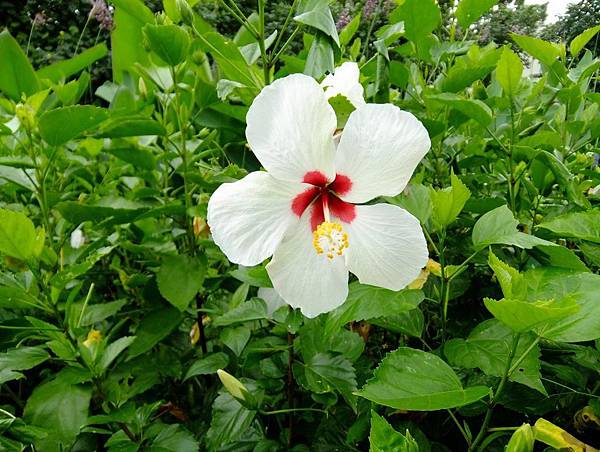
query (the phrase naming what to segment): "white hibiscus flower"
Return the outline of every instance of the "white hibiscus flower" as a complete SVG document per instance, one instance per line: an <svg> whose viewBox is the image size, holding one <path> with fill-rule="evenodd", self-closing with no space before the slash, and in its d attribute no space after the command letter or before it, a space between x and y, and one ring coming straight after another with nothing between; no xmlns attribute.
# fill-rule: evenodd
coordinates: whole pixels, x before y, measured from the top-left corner
<svg viewBox="0 0 600 452"><path fill-rule="evenodd" d="M336 129L336 117L321 86L312 78L298 73L275 81L258 95L248 111L246 135L249 145L266 170L251 173L239 181L221 185L210 198L208 209L208 221L215 242L232 262L247 266L254 266L273 256L266 268L276 291L290 306L300 308L304 315L311 318L342 305L347 296L349 271L355 274L360 282L399 291L416 278L428 259L427 245L418 220L402 208L387 204L361 205L379 196L395 196L404 189L417 165L431 147L426 129L414 116L390 104L364 104L351 113L336 149L333 135Z"/></svg>
<svg viewBox="0 0 600 452"><path fill-rule="evenodd" d="M335 69L334 74L328 74L321 83L325 90L325 94L327 98L331 98L340 94L346 97L352 104L356 108L365 105L364 94L364 87L359 83L360 71L357 63L353 62L346 62Z"/></svg>

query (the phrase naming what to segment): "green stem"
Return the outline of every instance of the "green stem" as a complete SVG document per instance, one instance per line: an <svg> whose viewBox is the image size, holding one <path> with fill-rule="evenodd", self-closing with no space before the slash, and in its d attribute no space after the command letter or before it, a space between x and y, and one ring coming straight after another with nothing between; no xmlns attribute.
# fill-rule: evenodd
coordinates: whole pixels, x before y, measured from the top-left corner
<svg viewBox="0 0 600 452"><path fill-rule="evenodd" d="M73 56L77 55L82 38L85 33L85 32L90 21L92 16L93 8L92 9L88 15L87 19L77 42Z"/></svg>
<svg viewBox="0 0 600 452"><path fill-rule="evenodd" d="M265 38L265 21L264 0L258 0L259 25L258 36L258 42L261 55L263 69L264 83L266 85L270 84L270 64L266 53Z"/></svg>
<svg viewBox="0 0 600 452"><path fill-rule="evenodd" d="M492 396L481 428L478 434L469 449L469 451L475 451L484 439L488 431L488 427L491 420L494 408L499 398L503 391L509 376L513 359L516 353L520 337L520 333L513 336L513 342L509 354L504 373L496 390Z"/></svg>
<svg viewBox="0 0 600 452"><path fill-rule="evenodd" d="M292 19L295 10L300 0L294 0L290 8L287 16L279 32L275 42L272 48L274 52L276 50ZM286 47L289 40L288 38L282 49ZM271 65L273 65L275 61L271 60ZM297 32L295 31L292 33L294 34Z"/></svg>
<svg viewBox="0 0 600 452"><path fill-rule="evenodd" d="M471 443L471 442L468 435L454 414L450 409L447 409L447 411L453 421L459 430L466 442L469 447Z"/></svg>
<svg viewBox="0 0 600 452"><path fill-rule="evenodd" d="M289 45L293 40L299 31L301 27L297 26L283 45L277 53L272 57L270 62L270 66L273 67L278 60Z"/></svg>

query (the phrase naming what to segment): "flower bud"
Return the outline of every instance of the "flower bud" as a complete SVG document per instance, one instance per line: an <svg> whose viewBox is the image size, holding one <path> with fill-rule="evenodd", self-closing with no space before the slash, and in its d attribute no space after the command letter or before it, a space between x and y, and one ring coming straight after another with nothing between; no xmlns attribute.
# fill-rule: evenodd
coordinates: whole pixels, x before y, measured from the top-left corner
<svg viewBox="0 0 600 452"><path fill-rule="evenodd" d="M194 14L193 10L186 0L177 0L176 3L183 22L185 24L189 26L193 26L194 20Z"/></svg>
<svg viewBox="0 0 600 452"><path fill-rule="evenodd" d="M83 342L84 347L90 348L95 345L101 342L102 338L102 335L100 331L93 329L88 333L87 339Z"/></svg>
<svg viewBox="0 0 600 452"><path fill-rule="evenodd" d="M532 452L534 444L534 434L530 424L524 424L516 430L512 436L506 448L506 452Z"/></svg>
<svg viewBox="0 0 600 452"><path fill-rule="evenodd" d="M23 127L28 131L32 131L35 125L34 113L32 109L27 105L22 103L16 104L15 110L16 116Z"/></svg>
<svg viewBox="0 0 600 452"><path fill-rule="evenodd" d="M242 402L246 402L246 396L249 394L247 388L236 378L220 368L216 373L227 391L235 398Z"/></svg>
<svg viewBox="0 0 600 452"><path fill-rule="evenodd" d="M141 76L138 81L138 89L141 96L145 99L148 97L148 93L146 85L144 80Z"/></svg>

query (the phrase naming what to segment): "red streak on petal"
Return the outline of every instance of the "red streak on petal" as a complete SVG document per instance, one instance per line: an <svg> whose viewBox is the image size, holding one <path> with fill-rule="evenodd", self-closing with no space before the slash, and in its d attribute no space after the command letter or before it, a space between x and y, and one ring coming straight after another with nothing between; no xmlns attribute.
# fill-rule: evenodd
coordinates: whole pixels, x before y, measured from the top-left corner
<svg viewBox="0 0 600 452"><path fill-rule="evenodd" d="M320 224L324 222L324 214L322 202L319 198L313 205L310 214L310 221L311 231L315 231Z"/></svg>
<svg viewBox="0 0 600 452"><path fill-rule="evenodd" d="M329 196L329 207L332 215L338 218L343 222L347 223L351 223L356 217L356 210L355 205L345 202L338 198L334 196Z"/></svg>
<svg viewBox="0 0 600 452"><path fill-rule="evenodd" d="M303 192L295 196L292 202L291 208L294 214L295 214L300 218L304 212L309 205L313 200L319 193L321 189L314 187L307 189Z"/></svg>
<svg viewBox="0 0 600 452"><path fill-rule="evenodd" d="M351 189L353 184L351 180L348 176L341 174L336 174L336 178L329 187L330 190L336 193L341 196L347 194Z"/></svg>
<svg viewBox="0 0 600 452"><path fill-rule="evenodd" d="M328 181L326 176L322 172L314 170L316 171L310 171L306 173L303 178L303 182L316 186L320 187L324 187Z"/></svg>

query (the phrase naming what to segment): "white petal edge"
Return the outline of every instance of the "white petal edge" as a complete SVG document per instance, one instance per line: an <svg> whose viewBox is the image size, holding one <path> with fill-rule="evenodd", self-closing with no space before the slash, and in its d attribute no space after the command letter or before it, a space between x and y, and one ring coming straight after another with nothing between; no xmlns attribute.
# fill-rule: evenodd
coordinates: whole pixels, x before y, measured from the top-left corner
<svg viewBox="0 0 600 452"><path fill-rule="evenodd" d="M313 78L302 74L293 74L275 81L263 89L253 102L247 114L246 137L251 149L264 167L273 176L281 180L302 181L305 174L312 171L320 171L331 181L335 175L334 165L335 149L333 137L337 122L334 110L329 104L321 87Z"/></svg>
<svg viewBox="0 0 600 452"><path fill-rule="evenodd" d="M269 318L281 307L286 305L285 300L272 288L260 287L257 292L258 297L265 301L267 307L267 311Z"/></svg>
<svg viewBox="0 0 600 452"><path fill-rule="evenodd" d="M335 69L334 74L327 75L321 84L325 90L325 94L328 99L336 96L340 94L345 96L356 108L365 105L364 94L364 89L360 82L360 70L358 64L354 62L346 62Z"/></svg>
<svg viewBox="0 0 600 452"><path fill-rule="evenodd" d="M351 190L342 196L345 201L355 203L366 202L378 196L395 196L405 188L417 166L431 147L431 143L427 130L415 116L390 104L367 104L352 112L344 129L337 149L336 162L337 173L348 176L352 182Z"/></svg>
<svg viewBox="0 0 600 452"><path fill-rule="evenodd" d="M426 265L428 258L427 244L419 220L402 208L388 204L375 204L377 205L356 206L356 218L349 224L343 224L349 236L349 246L345 253L348 269L357 276L361 283L372 285L397 291L404 288L418 277L422 268Z"/></svg>
<svg viewBox="0 0 600 452"><path fill-rule="evenodd" d="M284 240L275 252L271 261L266 267L274 288L279 295L290 305L295 308L299 308L306 317L313 318L322 313L329 312L344 303L348 294L348 272L344 260L339 257L329 260L326 256L317 254L312 243L313 238L308 219L309 215L305 213L300 221L292 227Z"/></svg>
<svg viewBox="0 0 600 452"><path fill-rule="evenodd" d="M211 229L213 240L219 247L231 262L247 266L254 266L271 256L291 225L298 221L298 217L291 211L292 199L307 188L306 184L279 181L263 171L257 171L249 174L239 181L222 184L209 199L207 221Z"/></svg>

